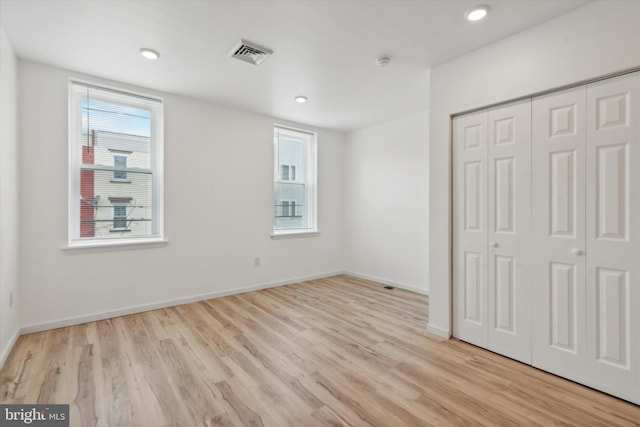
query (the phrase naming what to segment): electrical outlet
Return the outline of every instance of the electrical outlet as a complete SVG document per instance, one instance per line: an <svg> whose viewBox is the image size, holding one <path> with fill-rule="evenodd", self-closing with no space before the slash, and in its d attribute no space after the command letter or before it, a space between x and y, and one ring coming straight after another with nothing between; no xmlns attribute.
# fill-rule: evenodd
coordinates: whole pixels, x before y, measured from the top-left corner
<svg viewBox="0 0 640 427"><path fill-rule="evenodd" d="M261 264L261 258L259 257L255 257L254 260L254 267L259 267Z"/></svg>
<svg viewBox="0 0 640 427"><path fill-rule="evenodd" d="M14 302L14 293L12 290L9 295L9 306L12 307Z"/></svg>

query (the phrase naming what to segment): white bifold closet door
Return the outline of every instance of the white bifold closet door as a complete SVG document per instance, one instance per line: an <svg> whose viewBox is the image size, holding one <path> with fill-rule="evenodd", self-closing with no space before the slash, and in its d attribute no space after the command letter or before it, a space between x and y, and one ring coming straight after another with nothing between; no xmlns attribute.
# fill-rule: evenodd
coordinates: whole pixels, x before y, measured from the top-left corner
<svg viewBox="0 0 640 427"><path fill-rule="evenodd" d="M527 363L531 362L530 287L530 264L529 255L530 243L531 139L530 102L526 101L459 117L454 120L454 208L454 264L453 269L454 297L454 336Z"/></svg>
<svg viewBox="0 0 640 427"><path fill-rule="evenodd" d="M453 123L453 332L456 337L592 387L640 404L640 72L630 74L504 106L456 117Z"/></svg>
<svg viewBox="0 0 640 427"><path fill-rule="evenodd" d="M640 404L640 74L636 73L539 98L533 100L533 239L534 255L533 260L533 365L562 376Z"/></svg>

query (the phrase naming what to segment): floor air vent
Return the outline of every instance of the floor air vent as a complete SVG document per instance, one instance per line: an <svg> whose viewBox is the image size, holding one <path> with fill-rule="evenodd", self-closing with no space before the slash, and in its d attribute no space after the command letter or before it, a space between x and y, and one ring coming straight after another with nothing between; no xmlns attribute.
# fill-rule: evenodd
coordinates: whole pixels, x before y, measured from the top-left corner
<svg viewBox="0 0 640 427"><path fill-rule="evenodd" d="M394 289L396 289L392 286L384 286L384 289L390 289L388 290Z"/></svg>
<svg viewBox="0 0 640 427"><path fill-rule="evenodd" d="M240 42L230 51L229 56L255 65L258 65L274 52L272 50L244 40L240 40Z"/></svg>

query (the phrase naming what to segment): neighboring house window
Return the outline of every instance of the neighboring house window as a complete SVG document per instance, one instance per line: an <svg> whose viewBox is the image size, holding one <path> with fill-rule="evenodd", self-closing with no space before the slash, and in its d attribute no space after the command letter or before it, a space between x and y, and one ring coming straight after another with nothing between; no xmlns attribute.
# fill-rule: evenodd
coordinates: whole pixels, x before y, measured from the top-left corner
<svg viewBox="0 0 640 427"><path fill-rule="evenodd" d="M161 99L71 81L69 88L69 246L106 243L119 239L134 240L159 240L163 238L163 128L163 108ZM126 233L114 233L114 231L126 231Z"/></svg>
<svg viewBox="0 0 640 427"><path fill-rule="evenodd" d="M278 217L278 215L276 215L277 218L288 217L289 215L289 201L282 200L280 203L281 209L281 213Z"/></svg>
<svg viewBox="0 0 640 427"><path fill-rule="evenodd" d="M278 218L289 217L295 217L296 215L296 202L291 200L282 200L280 204L280 215L276 214Z"/></svg>
<svg viewBox="0 0 640 427"><path fill-rule="evenodd" d="M289 180L294 181L296 180L296 172L295 165L281 165L281 178L284 182L285 181Z"/></svg>
<svg viewBox="0 0 640 427"><path fill-rule="evenodd" d="M113 181L125 182L129 182L128 174L126 170L127 166L128 155L117 153L119 154L113 153L113 166L117 169L113 171Z"/></svg>
<svg viewBox="0 0 640 427"><path fill-rule="evenodd" d="M274 222L274 235L301 232L312 232L317 231L316 198L316 137L315 133L275 126L274 131L274 203L275 207Z"/></svg>
<svg viewBox="0 0 640 427"><path fill-rule="evenodd" d="M111 226L110 232L131 232L131 224L134 219L133 215L136 209L133 198L128 196L124 197L115 196L113 197L108 197L112 207Z"/></svg>
<svg viewBox="0 0 640 427"><path fill-rule="evenodd" d="M123 231L128 229L127 224L127 205L113 205L113 220L112 231Z"/></svg>

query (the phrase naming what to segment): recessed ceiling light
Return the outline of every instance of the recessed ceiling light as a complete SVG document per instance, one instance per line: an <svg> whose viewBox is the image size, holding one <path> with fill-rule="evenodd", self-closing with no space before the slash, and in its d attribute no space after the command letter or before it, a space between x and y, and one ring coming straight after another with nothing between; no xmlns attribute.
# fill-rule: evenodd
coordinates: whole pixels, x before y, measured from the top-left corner
<svg viewBox="0 0 640 427"><path fill-rule="evenodd" d="M469 21L477 21L482 19L487 15L489 10L489 6L485 5L481 5L475 7L466 14L466 19Z"/></svg>
<svg viewBox="0 0 640 427"><path fill-rule="evenodd" d="M307 102L307 97L305 96L296 96L295 99L295 101L299 103L303 103Z"/></svg>
<svg viewBox="0 0 640 427"><path fill-rule="evenodd" d="M142 56L148 59L154 60L159 58L160 54L156 51L148 48L142 48L139 50Z"/></svg>

